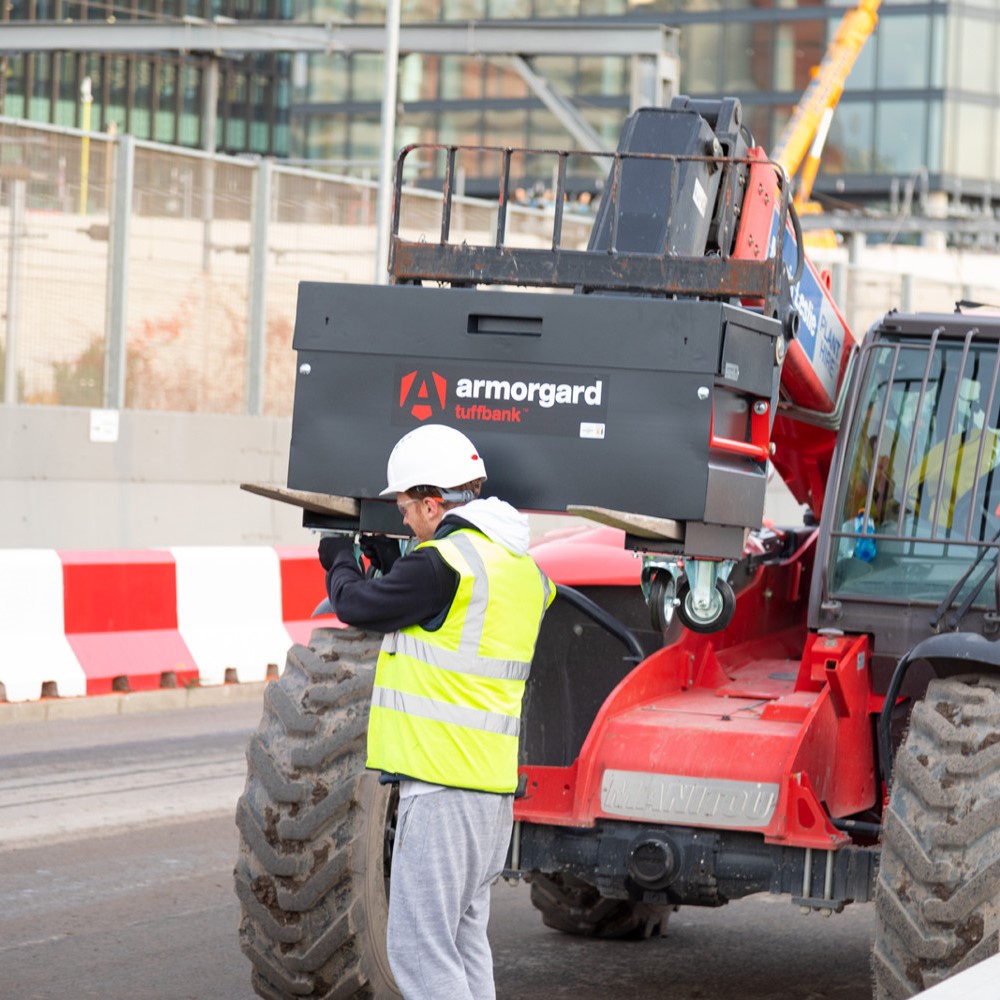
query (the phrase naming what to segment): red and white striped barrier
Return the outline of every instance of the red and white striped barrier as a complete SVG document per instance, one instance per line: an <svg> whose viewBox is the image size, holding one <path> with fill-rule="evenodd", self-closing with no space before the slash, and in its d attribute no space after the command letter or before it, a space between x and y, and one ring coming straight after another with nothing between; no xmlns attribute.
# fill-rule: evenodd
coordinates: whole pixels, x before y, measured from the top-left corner
<svg viewBox="0 0 1000 1000"><path fill-rule="evenodd" d="M26 701L48 696L68 697L179 686L263 681L272 663L279 669L292 642L306 642L313 627L338 623L335 618L310 619L311 612L325 594L324 574L313 546L288 547L184 547L129 551L91 552L42 550L0 550L0 683L8 701Z"/></svg>

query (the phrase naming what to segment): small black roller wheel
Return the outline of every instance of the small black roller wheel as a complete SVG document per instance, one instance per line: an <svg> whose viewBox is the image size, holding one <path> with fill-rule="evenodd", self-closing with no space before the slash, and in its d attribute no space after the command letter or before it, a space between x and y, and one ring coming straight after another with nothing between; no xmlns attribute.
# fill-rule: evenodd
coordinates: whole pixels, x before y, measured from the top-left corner
<svg viewBox="0 0 1000 1000"><path fill-rule="evenodd" d="M653 571L649 584L649 596L648 600L651 624L654 629L661 632L666 632L670 626L674 617L676 594L676 582L673 574L663 568L658 568Z"/></svg>
<svg viewBox="0 0 1000 1000"><path fill-rule="evenodd" d="M248 777L235 815L241 841L234 876L242 914L239 934L241 949L252 964L252 985L257 994L270 1000L353 998L399 998L386 955L387 903L397 799L393 786L380 784L376 774L365 770L368 712L380 637L353 629L315 631L312 648L293 646L280 680L265 688L263 717L247 748Z"/></svg>
<svg viewBox="0 0 1000 1000"><path fill-rule="evenodd" d="M656 936L665 936L669 917L677 908L602 897L596 888L572 876L560 875L532 875L531 880L531 902L540 913L546 926L567 934L604 939L643 940Z"/></svg>
<svg viewBox="0 0 1000 1000"><path fill-rule="evenodd" d="M718 578L716 583L708 609L697 609L694 605L690 585L686 580L681 584L677 593L677 614L684 625L693 632L704 633L712 633L724 629L731 621L735 612L736 602L734 591L728 581Z"/></svg>

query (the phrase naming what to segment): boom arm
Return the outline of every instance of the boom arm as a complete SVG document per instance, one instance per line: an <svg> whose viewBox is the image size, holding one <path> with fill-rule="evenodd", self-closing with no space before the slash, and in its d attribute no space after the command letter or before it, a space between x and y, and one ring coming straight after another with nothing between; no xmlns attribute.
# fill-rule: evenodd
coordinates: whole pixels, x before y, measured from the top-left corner
<svg viewBox="0 0 1000 1000"><path fill-rule="evenodd" d="M762 151L756 151L759 159L750 169L733 257L748 258L780 252L786 273L793 279L789 288L789 308L794 320L781 373L779 404L771 436L772 447L771 462L797 501L810 507L817 519L821 514L839 420L838 406L856 340L832 298L828 281L812 264L801 245L801 234L789 220L780 251L776 243L783 219L777 208L779 200L778 177L772 162L764 159Z"/></svg>

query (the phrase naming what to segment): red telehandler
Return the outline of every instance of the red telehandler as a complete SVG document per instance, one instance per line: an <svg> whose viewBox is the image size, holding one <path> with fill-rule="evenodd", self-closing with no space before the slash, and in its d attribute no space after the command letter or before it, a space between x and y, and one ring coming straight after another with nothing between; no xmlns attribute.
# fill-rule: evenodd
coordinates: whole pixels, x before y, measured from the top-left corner
<svg viewBox="0 0 1000 1000"><path fill-rule="evenodd" d="M670 108L640 110L625 122L586 249L563 245L563 205L575 153L558 153L550 247L508 246L507 219L513 149L495 150L499 179L494 229L477 242L450 236L459 147L407 147L398 160L389 287L303 283L293 340L299 359L287 490L275 491L305 508L304 523L323 531L404 535L395 505L378 499L388 450L406 429L432 419L466 430L489 461L489 488L525 510L574 512L604 526L534 548L560 593L544 624L524 701L521 781L507 875L526 880L545 923L569 934L642 938L662 930L677 906L716 906L753 893L785 894L796 907L831 914L851 902L876 901L874 996L905 998L997 951L1000 932L1000 546L999 319L961 303L954 313L884 316L858 345L807 258L783 170L753 143L736 98L712 102L676 98ZM243 913L240 936L258 994L266 998L397 996L384 952L396 795L364 767L367 705L380 637L349 629L320 629L310 647L294 646L280 681L267 686L263 719L248 748L248 780L236 815L242 841L234 878ZM406 158L444 164L440 234L414 235L401 217ZM764 495L771 465L807 511L802 525L763 526ZM637 562L632 584L620 585L621 540Z"/></svg>

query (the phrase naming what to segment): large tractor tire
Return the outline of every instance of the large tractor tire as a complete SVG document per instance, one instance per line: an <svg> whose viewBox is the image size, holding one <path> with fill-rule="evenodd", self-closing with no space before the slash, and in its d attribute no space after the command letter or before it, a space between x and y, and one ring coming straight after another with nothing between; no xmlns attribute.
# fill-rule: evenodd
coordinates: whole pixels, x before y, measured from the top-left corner
<svg viewBox="0 0 1000 1000"><path fill-rule="evenodd" d="M385 941L389 874L397 794L364 769L369 703L380 637L352 629L314 632L313 647L293 646L280 680L265 688L263 717L247 748L248 778L236 812L241 844L234 877L242 912L239 934L241 947L253 966L252 985L257 994L270 1000L312 998L399 997L387 960Z"/></svg>
<svg viewBox="0 0 1000 1000"><path fill-rule="evenodd" d="M996 953L1000 942L1000 677L968 676L930 682L925 698L913 708L910 727L897 756L891 795L885 822L876 897L877 918L874 955L875 993L878 1000L903 1000Z"/></svg>
<svg viewBox="0 0 1000 1000"><path fill-rule="evenodd" d="M531 875L531 902L540 913L546 926L567 934L605 939L639 940L665 935L669 916L677 907L645 904L627 900L604 897L592 886L571 876L555 875L551 876Z"/></svg>

